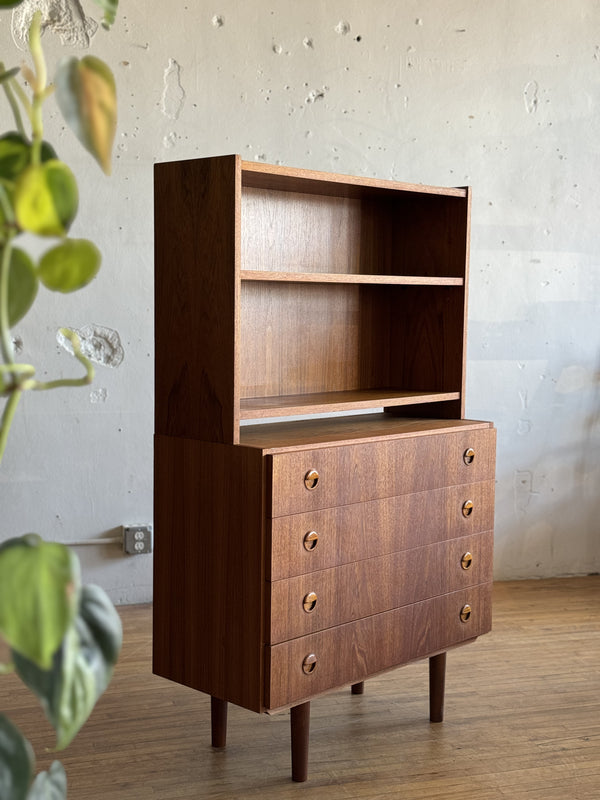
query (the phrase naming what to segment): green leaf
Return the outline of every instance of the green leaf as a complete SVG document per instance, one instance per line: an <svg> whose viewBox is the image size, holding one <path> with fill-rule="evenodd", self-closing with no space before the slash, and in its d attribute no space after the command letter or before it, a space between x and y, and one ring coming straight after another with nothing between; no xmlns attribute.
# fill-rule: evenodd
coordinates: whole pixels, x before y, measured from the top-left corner
<svg viewBox="0 0 600 800"><path fill-rule="evenodd" d="M37 294L38 286L38 279L35 267L28 254L17 248L12 248L9 267L8 290L8 319L9 327L13 327L25 316L31 307Z"/></svg>
<svg viewBox="0 0 600 800"><path fill-rule="evenodd" d="M1 73L0 76L0 83L4 83L17 76L21 71L20 67L15 67Z"/></svg>
<svg viewBox="0 0 600 800"><path fill-rule="evenodd" d="M38 270L39 278L46 287L52 290L66 293L78 290L90 282L95 276L100 268L101 254L97 247L90 241L83 239L65 239L63 242L47 251L40 260Z"/></svg>
<svg viewBox="0 0 600 800"><path fill-rule="evenodd" d="M19 176L15 189L14 202L15 212L18 224L23 229L42 236L62 236L66 233L76 214L78 205L78 191L74 175L64 163L54 158L39 165L30 166Z"/></svg>
<svg viewBox="0 0 600 800"><path fill-rule="evenodd" d="M116 89L114 77L108 66L101 60L93 56L86 56L80 60L75 57L63 59L58 66L55 81L57 102L64 118L82 144L93 156L107 175L111 173L111 154L116 128L117 112Z"/></svg>
<svg viewBox="0 0 600 800"><path fill-rule="evenodd" d="M25 0L0 0L0 8L13 8L22 3Z"/></svg>
<svg viewBox="0 0 600 800"><path fill-rule="evenodd" d="M105 11L102 23L103 27L107 29L114 23L118 5L118 0L93 0L97 5Z"/></svg>
<svg viewBox="0 0 600 800"><path fill-rule="evenodd" d="M29 659L45 670L52 666L53 658L73 620L78 606L80 585L79 566L76 556L66 546L55 543L47 543L33 533L19 538L8 540L0 546L0 632L13 650Z"/></svg>
<svg viewBox="0 0 600 800"><path fill-rule="evenodd" d="M24 170L29 163L31 150L28 142L22 135L16 132L9 132L0 137L0 177L10 180L15 180L18 175Z"/></svg>
<svg viewBox="0 0 600 800"><path fill-rule="evenodd" d="M27 796L26 800L66 800L67 794L67 780L65 771L62 765L59 761L54 761L51 765L49 771L44 771L38 774Z"/></svg>
<svg viewBox="0 0 600 800"><path fill-rule="evenodd" d="M103 589L97 585L89 584L83 587L80 604L80 615L85 622L106 663L112 665L116 664L121 650L123 638L121 620L114 606Z"/></svg>
<svg viewBox="0 0 600 800"><path fill-rule="evenodd" d="M14 800L25 800L34 768L34 758L31 746L16 727L10 721L6 716L0 714L0 798Z"/></svg>
<svg viewBox="0 0 600 800"><path fill-rule="evenodd" d="M31 143L21 134L15 131L11 131L0 137L0 177L10 181L15 181L18 177L29 165L31 158ZM57 158L54 149L49 143L44 141L41 148L41 158L42 162Z"/></svg>
<svg viewBox="0 0 600 800"><path fill-rule="evenodd" d="M120 651L122 636L121 623L117 613L103 590L98 587L83 586L78 614L73 625L69 630L60 649L55 655L51 669L43 670L27 659L13 652L16 671L28 687L39 697L46 714L57 733L57 749L63 749L68 745L88 718L96 702L107 686Z"/></svg>

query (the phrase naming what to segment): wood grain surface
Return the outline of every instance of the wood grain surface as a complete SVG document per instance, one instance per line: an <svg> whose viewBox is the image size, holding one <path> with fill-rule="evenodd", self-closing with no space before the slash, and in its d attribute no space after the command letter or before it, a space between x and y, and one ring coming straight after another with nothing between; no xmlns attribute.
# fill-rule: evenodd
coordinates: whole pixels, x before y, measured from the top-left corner
<svg viewBox="0 0 600 800"><path fill-rule="evenodd" d="M433 490L275 518L270 525L271 546L266 549L271 556L267 574L269 580L278 580L328 568L347 563L489 530L494 524L494 480ZM317 542L313 549L307 550L304 545L304 536L312 531L317 533ZM471 515L465 517L462 512L463 504L469 499L474 503Z"/></svg>
<svg viewBox="0 0 600 800"><path fill-rule="evenodd" d="M229 157L157 164L154 175L155 211L155 432L163 435L184 436L212 441L235 442L239 434L239 388L237 359L239 303L239 158Z"/></svg>
<svg viewBox="0 0 600 800"><path fill-rule="evenodd" d="M357 683L382 671L413 660L430 656L485 633L491 629L491 582L365 618L321 632L312 634L266 648L266 688L265 707L270 710L301 702L340 685ZM316 666L310 674L305 674L302 668L303 660L309 654L316 655ZM460 618L461 608L467 603L473 608L469 622L463 623Z"/></svg>
<svg viewBox="0 0 600 800"><path fill-rule="evenodd" d="M431 598L492 580L493 532L485 533L372 558L293 578L270 583L270 626L266 628L267 641L273 644ZM466 570L461 567L461 559L465 553L472 553L472 565ZM308 595L315 595L314 609L305 611L303 600Z"/></svg>
<svg viewBox="0 0 600 800"><path fill-rule="evenodd" d="M488 428L436 435L354 444L323 449L282 453L272 456L272 516L276 517L315 509L326 508L489 479L495 475L495 429ZM307 490L304 481L305 474L313 468L320 476L315 490ZM466 465L462 456L469 447L476 451L473 463Z"/></svg>
<svg viewBox="0 0 600 800"><path fill-rule="evenodd" d="M158 436L155 440L155 478L154 627L153 650L155 671L162 676L258 711L262 701L262 634L264 584L263 483L263 462L259 452L240 447Z"/></svg>

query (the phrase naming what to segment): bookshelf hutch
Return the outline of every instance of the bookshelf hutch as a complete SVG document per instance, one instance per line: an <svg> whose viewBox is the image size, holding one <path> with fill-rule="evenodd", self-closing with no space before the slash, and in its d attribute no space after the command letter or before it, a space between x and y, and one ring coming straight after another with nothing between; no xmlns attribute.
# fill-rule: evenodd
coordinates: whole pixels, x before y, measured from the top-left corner
<svg viewBox="0 0 600 800"><path fill-rule="evenodd" d="M156 378L155 449L154 672L211 695L213 746L225 745L227 703L261 713L291 708L292 777L299 782L307 778L310 699L346 684L360 694L368 677L417 659L429 658L430 720L442 721L446 651L490 630L496 432L491 423L465 420L465 362L470 194L466 188L439 188L245 162L236 155L155 165Z"/></svg>

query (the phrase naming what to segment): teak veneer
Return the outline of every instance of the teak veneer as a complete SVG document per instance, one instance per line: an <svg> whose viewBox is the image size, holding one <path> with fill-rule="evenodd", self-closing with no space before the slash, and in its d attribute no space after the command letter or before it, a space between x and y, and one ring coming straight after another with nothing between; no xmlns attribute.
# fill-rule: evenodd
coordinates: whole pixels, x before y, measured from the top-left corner
<svg viewBox="0 0 600 800"><path fill-rule="evenodd" d="M267 714L291 707L292 777L299 782L308 776L310 698L347 684L359 695L367 678L415 659L430 658L430 719L438 723L443 717L446 651L490 630L495 434L492 423L464 420L465 353L470 190L442 189L243 162L237 155L155 165L156 343L154 672L211 695L212 742L216 748L226 745L227 702Z"/></svg>

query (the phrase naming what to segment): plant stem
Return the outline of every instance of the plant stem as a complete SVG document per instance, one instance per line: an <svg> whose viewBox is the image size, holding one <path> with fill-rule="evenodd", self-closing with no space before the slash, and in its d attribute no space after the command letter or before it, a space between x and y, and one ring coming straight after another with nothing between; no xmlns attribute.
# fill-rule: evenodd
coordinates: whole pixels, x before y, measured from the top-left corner
<svg viewBox="0 0 600 800"><path fill-rule="evenodd" d="M16 83L13 78L10 78L2 83L4 91L11 109L18 130L24 138L26 135L19 107L17 101L13 92L13 88ZM0 74L5 72L5 67L2 61L0 64Z"/></svg>
<svg viewBox="0 0 600 800"><path fill-rule="evenodd" d="M37 165L41 163L41 150L43 135L42 104L44 100L47 80L47 70L41 43L41 12L37 10L33 17L29 33L29 44L34 66L35 80L32 87L33 91L33 100L31 113L32 133L32 164Z"/></svg>
<svg viewBox="0 0 600 800"><path fill-rule="evenodd" d="M32 110L31 103L23 88L17 80L13 79L10 82L10 90L14 92L27 113L29 119L31 122ZM27 133L23 127L22 133L24 137L28 138Z"/></svg>
<svg viewBox="0 0 600 800"><path fill-rule="evenodd" d="M14 364L14 359L12 341L10 335L8 312L9 276L10 263L12 251L12 236L9 236L2 249L2 258L0 262L0 344L3 360L7 364Z"/></svg>
<svg viewBox="0 0 600 800"><path fill-rule="evenodd" d="M20 384L21 389L33 390L38 391L64 387L78 387L88 385L92 383L94 377L95 371L93 364L82 352L79 336L72 330L65 328L61 328L60 332L65 338L69 340L73 348L73 355L84 367L86 371L85 375L79 378L66 378L43 382L31 379L22 381Z"/></svg>
<svg viewBox="0 0 600 800"><path fill-rule="evenodd" d="M6 188L2 179L0 179L0 206L4 215L5 219L5 223L14 224L15 220L13 211L7 192Z"/></svg>
<svg viewBox="0 0 600 800"><path fill-rule="evenodd" d="M6 447L8 436L17 407L23 391L15 389L10 395L5 405L0 423L0 462L1 464Z"/></svg>

